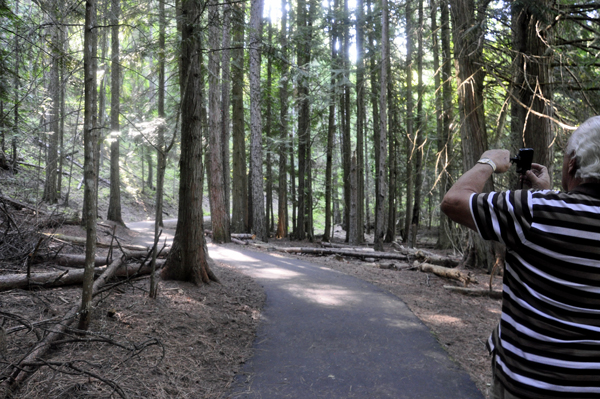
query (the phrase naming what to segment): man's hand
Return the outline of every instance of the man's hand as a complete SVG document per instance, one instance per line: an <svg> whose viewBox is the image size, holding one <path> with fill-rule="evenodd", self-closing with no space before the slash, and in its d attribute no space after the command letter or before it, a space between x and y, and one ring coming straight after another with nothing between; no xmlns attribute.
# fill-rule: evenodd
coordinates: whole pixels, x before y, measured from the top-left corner
<svg viewBox="0 0 600 399"><path fill-rule="evenodd" d="M503 173L509 170L511 165L510 158L510 151L502 149L494 149L486 151L482 154L480 158L489 158L495 163L496 167L495 173Z"/></svg>
<svg viewBox="0 0 600 399"><path fill-rule="evenodd" d="M470 210L470 199L472 194L477 194L482 192L485 182L490 178L492 169L486 164L476 164L462 176L458 180L450 189L446 194L441 204L441 210L452 220L473 230L477 229ZM496 149L484 152L480 158L487 158L493 161L496 166L495 173L505 173L511 166L509 150Z"/></svg>
<svg viewBox="0 0 600 399"><path fill-rule="evenodd" d="M540 164L532 163L531 169L526 172L525 176L522 176L522 181L530 187L535 190L544 190L551 189L552 185L552 182L546 167Z"/></svg>

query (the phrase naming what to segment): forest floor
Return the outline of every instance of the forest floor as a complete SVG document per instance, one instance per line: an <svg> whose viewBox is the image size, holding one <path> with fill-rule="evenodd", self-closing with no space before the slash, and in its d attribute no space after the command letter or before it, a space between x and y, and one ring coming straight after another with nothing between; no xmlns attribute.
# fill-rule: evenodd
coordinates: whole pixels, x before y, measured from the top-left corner
<svg viewBox="0 0 600 399"><path fill-rule="evenodd" d="M222 284L199 285L161 280L158 299L148 298L149 277L143 277L113 285L111 289L99 295L88 335L69 328L63 339L55 344L50 353L36 364L41 368L14 393L18 398L96 398L117 397L142 398L226 398L228 389L241 365L252 355L252 345L265 297L262 288L247 276L224 264L217 263L215 272ZM488 397L491 380L490 358L484 343L500 317L500 300L464 296L447 291L443 286L455 284L449 280L415 270L381 269L377 263L333 256L285 255L302 258L376 284L402 299L433 333L452 358L468 372L484 396ZM81 287L73 286L48 289L36 288L11 290L0 293L0 316L6 340L0 339L0 383L5 380L12 366L29 353L32 346L53 329L57 320L81 300ZM16 210L1 204L6 213L0 213L0 224L5 235L7 211L19 226L24 242L36 243L32 212L26 209ZM133 207L124 205L124 218L129 221L147 218L152 204L138 204ZM25 272L21 261L8 260L0 256L0 275ZM84 253L81 246L48 241L46 252ZM58 227L46 227L45 231L85 237L85 230L79 226L63 225ZM433 249L434 231L425 231L419 238L417 247L441 254L450 253ZM99 239L110 243L111 223L101 221L98 226ZM116 233L123 243L134 241L137 233L118 226ZM64 270L49 261L32 265L32 272ZM316 246L312 243L272 239L269 244L275 246ZM483 289L488 286L489 276L482 270L469 270ZM500 277L495 277L494 288L501 289ZM266 249L244 246L244 249L262 251ZM106 249L99 249L99 255L106 255ZM0 252L7 249L0 242ZM225 244L232 249L237 244Z"/></svg>

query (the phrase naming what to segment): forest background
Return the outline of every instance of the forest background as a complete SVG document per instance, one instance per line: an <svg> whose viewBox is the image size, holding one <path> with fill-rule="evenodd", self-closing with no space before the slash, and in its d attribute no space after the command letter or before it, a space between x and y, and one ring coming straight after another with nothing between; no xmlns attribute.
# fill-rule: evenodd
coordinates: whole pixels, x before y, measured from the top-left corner
<svg viewBox="0 0 600 399"><path fill-rule="evenodd" d="M438 227L438 247L455 247L470 263L489 268L495 258L485 244L450 222L439 211L439 201L455 178L474 164L486 148L534 148L534 161L555 169L570 131L588 117L599 113L599 3L562 0L429 0L366 0L218 2L214 0L151 1L89 0L85 2L4 0L0 5L2 46L0 56L0 167L15 173L28 168L39 171L34 182L11 194L26 203L44 202L74 208L86 219L95 219L93 212L121 224L121 188L130 196L154 196L158 227L162 220L162 200L179 204L180 223L194 224L202 213L182 215L198 197L208 197L214 242L229 242L230 233L252 232L265 242L272 236L314 240L317 234L329 241L334 225L343 225L348 243L361 244L372 229L376 249L399 236L412 247L422 225ZM485 190L517 188L516 173L494 177ZM110 197L108 208L97 211L97 195ZM82 186L87 190L80 201L73 201ZM141 194L132 182L142 182Z"/></svg>

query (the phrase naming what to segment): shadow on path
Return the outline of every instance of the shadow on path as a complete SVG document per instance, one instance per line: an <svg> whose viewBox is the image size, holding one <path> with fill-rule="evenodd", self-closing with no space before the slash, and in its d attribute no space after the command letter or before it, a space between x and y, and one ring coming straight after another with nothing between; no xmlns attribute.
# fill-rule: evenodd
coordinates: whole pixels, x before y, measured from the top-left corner
<svg viewBox="0 0 600 399"><path fill-rule="evenodd" d="M210 255L215 260L232 265L254 278L264 287L267 297L254 347L255 353L238 374L228 398L448 398L484 398L466 372L449 359L430 331L398 298L367 282L321 266L278 255L231 249L209 244Z"/></svg>

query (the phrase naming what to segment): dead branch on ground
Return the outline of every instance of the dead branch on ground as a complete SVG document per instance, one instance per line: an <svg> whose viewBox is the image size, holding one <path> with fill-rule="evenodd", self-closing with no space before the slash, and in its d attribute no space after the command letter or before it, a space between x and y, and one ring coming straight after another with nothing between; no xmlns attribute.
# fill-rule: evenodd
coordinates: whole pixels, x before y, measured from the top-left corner
<svg viewBox="0 0 600 399"><path fill-rule="evenodd" d="M485 297L489 297L493 299L502 299L502 295L503 295L502 291L491 290L487 289L468 288L464 287L450 286L444 285L444 289L462 294L468 296Z"/></svg>
<svg viewBox="0 0 600 399"><path fill-rule="evenodd" d="M348 249L324 248L298 247L274 247L277 251L289 253L296 253L316 255L336 255L354 257L365 258L388 259L407 260L407 256L405 255L395 253L371 251L364 248Z"/></svg>
<svg viewBox="0 0 600 399"><path fill-rule="evenodd" d="M431 273L441 277L447 278L460 281L466 286L471 283L478 284L477 280L472 277L470 273L465 273L453 268L448 268L436 265L425 263L421 263L419 266L419 270L426 273Z"/></svg>

